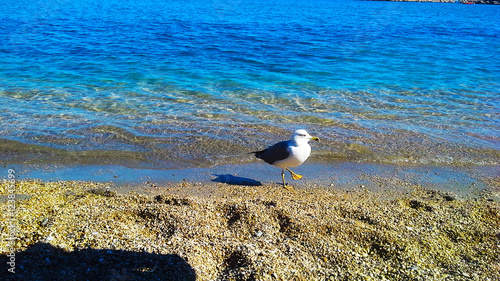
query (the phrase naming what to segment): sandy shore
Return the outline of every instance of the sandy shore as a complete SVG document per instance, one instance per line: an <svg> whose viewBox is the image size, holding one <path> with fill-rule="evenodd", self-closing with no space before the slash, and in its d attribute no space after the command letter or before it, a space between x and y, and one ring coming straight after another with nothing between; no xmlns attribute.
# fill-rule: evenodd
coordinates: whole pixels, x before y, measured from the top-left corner
<svg viewBox="0 0 500 281"><path fill-rule="evenodd" d="M219 183L207 184L183 183L163 188L147 194L128 193L118 194L99 182L59 182L17 181L15 187L15 211L11 210L9 198L11 187L7 180L0 184L1 198L1 237L2 255L0 279L5 280L482 280L498 280L500 273L500 204L488 198L500 192L499 182L498 178L489 182L488 196L466 199L402 182L399 191L345 190L313 186L288 191L275 184L260 186L242 186ZM13 264L16 273L8 272ZM14 257L14 264L7 263Z"/></svg>

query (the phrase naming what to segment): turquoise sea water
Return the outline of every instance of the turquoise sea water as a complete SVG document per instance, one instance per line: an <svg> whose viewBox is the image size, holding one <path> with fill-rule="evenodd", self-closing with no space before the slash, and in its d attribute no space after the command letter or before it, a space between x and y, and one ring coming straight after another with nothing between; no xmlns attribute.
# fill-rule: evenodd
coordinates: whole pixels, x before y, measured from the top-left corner
<svg viewBox="0 0 500 281"><path fill-rule="evenodd" d="M293 129L304 128L323 140L314 147L313 156L320 161L373 161L389 163L486 164L499 165L500 154L500 6L439 3L376 2L340 0L298 1L264 0L104 1L14 1L0 0L0 153L0 159L6 163L100 163L159 168L191 167L253 161L246 153L288 137Z"/></svg>

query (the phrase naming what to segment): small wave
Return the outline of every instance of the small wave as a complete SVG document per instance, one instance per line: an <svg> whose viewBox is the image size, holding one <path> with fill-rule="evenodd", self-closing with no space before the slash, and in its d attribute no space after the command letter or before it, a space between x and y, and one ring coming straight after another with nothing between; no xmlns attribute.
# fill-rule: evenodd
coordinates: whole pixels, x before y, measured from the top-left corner
<svg viewBox="0 0 500 281"><path fill-rule="evenodd" d="M72 133L78 138L69 138L48 135L34 139L37 143L27 143L11 140L1 140L0 145L0 158L6 163L56 163L77 164L88 163L95 164L102 163L132 166L153 166L157 168L171 168L212 166L230 163L246 163L256 160L247 154L287 138L297 123L289 123L286 127L260 124L239 126L220 125L216 126L199 124L193 127L193 123L172 121L161 125L165 130L149 130L145 127L132 130L110 125L101 125L79 130ZM460 144L442 142L422 134L400 130L390 133L384 133L369 131L357 132L355 128L331 127L327 125L305 126L312 133L321 137L322 142L312 144L313 148L311 159L326 162L344 161L385 163L392 164L475 165L499 165L500 150L494 149L477 148Z"/></svg>

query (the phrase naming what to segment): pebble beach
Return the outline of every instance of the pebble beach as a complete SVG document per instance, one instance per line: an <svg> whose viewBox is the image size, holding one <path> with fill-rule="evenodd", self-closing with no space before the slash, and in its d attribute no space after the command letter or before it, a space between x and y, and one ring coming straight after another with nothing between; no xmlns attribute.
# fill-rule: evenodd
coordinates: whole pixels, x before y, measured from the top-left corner
<svg viewBox="0 0 500 281"><path fill-rule="evenodd" d="M116 1L7 1L0 11L0 186L0 280L380 280L500 280L500 52L500 26L498 6L346 0L286 1L169 0ZM322 140L313 144L309 160L293 171L305 176L299 181L286 180L294 189L283 189L279 171L250 154L287 139L299 128ZM470 0L474 3L498 1Z"/></svg>
<svg viewBox="0 0 500 281"><path fill-rule="evenodd" d="M204 184L185 182L160 188L150 192L117 192L104 183L63 181L57 182L17 181L15 185L15 212L9 212L9 181L0 183L1 203L2 268L0 275L2 280L480 280L497 280L500 275L500 204L497 200L500 186L498 177L490 179L482 195L472 198L459 198L452 195L403 182L394 183L402 187L396 191L372 191L361 188L348 191L315 185L287 190L276 184L260 186L231 185L222 183ZM15 250L15 273L8 272L10 250ZM16 237L14 244L9 244L8 235Z"/></svg>

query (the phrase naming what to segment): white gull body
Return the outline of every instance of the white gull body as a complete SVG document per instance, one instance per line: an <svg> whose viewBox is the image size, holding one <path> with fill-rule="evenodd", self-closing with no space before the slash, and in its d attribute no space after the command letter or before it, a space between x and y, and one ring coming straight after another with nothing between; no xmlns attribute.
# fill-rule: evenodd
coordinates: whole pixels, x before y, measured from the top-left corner
<svg viewBox="0 0 500 281"><path fill-rule="evenodd" d="M305 130L301 129L294 132L290 140L277 143L261 151L254 152L256 157L261 159L270 164L282 169L283 186L285 186L284 173L285 168L291 173L293 179L299 179L303 176L294 173L287 168L292 167L297 167L306 161L310 155L311 151L311 148L308 142L311 140L319 141L319 138L310 136Z"/></svg>

